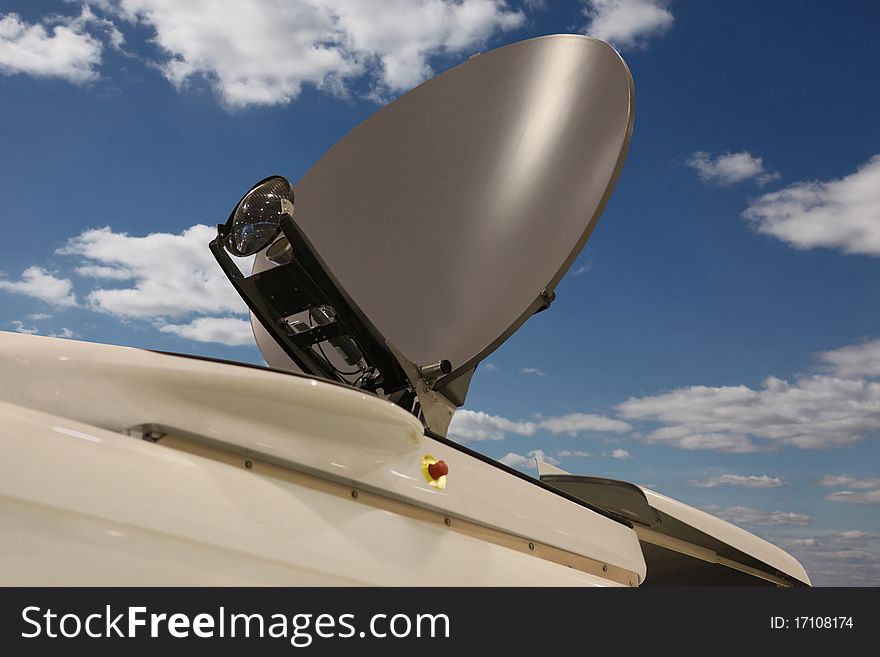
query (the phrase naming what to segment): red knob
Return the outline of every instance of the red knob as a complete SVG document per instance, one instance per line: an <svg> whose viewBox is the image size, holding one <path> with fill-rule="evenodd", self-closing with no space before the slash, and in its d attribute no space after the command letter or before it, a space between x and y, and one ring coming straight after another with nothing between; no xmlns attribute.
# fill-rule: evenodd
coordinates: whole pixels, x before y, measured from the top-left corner
<svg viewBox="0 0 880 657"><path fill-rule="evenodd" d="M433 479L436 480L443 476L448 474L449 468L447 464L444 461L440 460L428 466L428 472Z"/></svg>

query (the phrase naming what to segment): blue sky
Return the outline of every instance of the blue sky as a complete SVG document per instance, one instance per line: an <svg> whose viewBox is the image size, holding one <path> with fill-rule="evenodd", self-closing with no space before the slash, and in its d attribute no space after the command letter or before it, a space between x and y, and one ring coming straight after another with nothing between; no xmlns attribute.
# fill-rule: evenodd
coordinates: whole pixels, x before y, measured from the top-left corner
<svg viewBox="0 0 880 657"><path fill-rule="evenodd" d="M622 176L593 238L560 286L551 311L537 315L481 366L450 433L473 447L533 474L532 457L539 452L568 470L635 481L728 518L794 552L817 584L880 585L880 310L880 159L880 44L876 37L880 8L865 2L801 3L599 0L565 3L424 0L373 5L339 0L240 3L105 0L92 2L4 2L0 12L0 251L0 329L260 362L239 303L206 250L211 231L253 182L277 172L295 181L340 137L394 96L479 51L538 35L567 32L590 33L615 43L634 73L637 104L633 141Z"/></svg>

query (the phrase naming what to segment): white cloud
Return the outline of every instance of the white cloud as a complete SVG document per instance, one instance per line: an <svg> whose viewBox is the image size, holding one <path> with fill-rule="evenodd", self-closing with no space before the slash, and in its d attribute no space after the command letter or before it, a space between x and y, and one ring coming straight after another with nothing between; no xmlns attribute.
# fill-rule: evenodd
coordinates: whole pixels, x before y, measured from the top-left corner
<svg viewBox="0 0 880 657"><path fill-rule="evenodd" d="M35 335L39 334L39 330L33 326L29 327L25 326L23 322L19 320L13 320L9 323L13 326L14 331L21 334L30 335Z"/></svg>
<svg viewBox="0 0 880 657"><path fill-rule="evenodd" d="M0 15L0 74L27 74L32 76L61 78L74 83L83 83L97 78L96 67L100 64L103 45L100 40L85 31L86 24L93 18L85 7L81 16L77 19L61 18L36 24L30 24L14 13ZM52 21L59 23L51 26Z"/></svg>
<svg viewBox="0 0 880 657"><path fill-rule="evenodd" d="M852 532L841 532L834 530L826 530L819 535L815 536L792 536L786 535L778 537L778 544L781 546L794 546L815 548L822 547L828 548L833 545L838 545L842 542L851 541L844 536ZM856 534L864 534L860 530Z"/></svg>
<svg viewBox="0 0 880 657"><path fill-rule="evenodd" d="M70 240L57 253L82 257L85 263L77 269L103 274L102 278L123 280L122 271L128 272L132 284L121 287L101 287L89 293L87 300L91 308L117 316L154 319L179 317L192 313L209 315L242 314L247 312L246 307L217 264L208 248L208 243L217 235L215 230L203 225L195 225L178 234L154 233L141 238L115 232L109 227L87 230Z"/></svg>
<svg viewBox="0 0 880 657"><path fill-rule="evenodd" d="M611 43L620 48L644 47L649 38L662 36L673 26L674 18L665 0L585 0L583 13L589 19L584 29L585 33Z"/></svg>
<svg viewBox="0 0 880 657"><path fill-rule="evenodd" d="M552 465L558 465L559 461L554 458L547 455L541 450L532 450L527 453L527 455L523 455L511 452L498 460L502 463L511 467L526 467L536 469L536 459L543 461Z"/></svg>
<svg viewBox="0 0 880 657"><path fill-rule="evenodd" d="M753 155L746 151L735 153L724 153L713 157L710 153L703 151L697 151L690 156L686 164L696 170L699 178L704 182L712 182L725 186L751 179L755 180L762 185L779 178L780 173L767 171L764 167L762 158Z"/></svg>
<svg viewBox="0 0 880 657"><path fill-rule="evenodd" d="M491 363L484 363L486 364L481 364L483 369L490 372L497 371L498 367L495 365Z"/></svg>
<svg viewBox="0 0 880 657"><path fill-rule="evenodd" d="M743 506L734 506L723 508L712 505L704 507L706 511L735 524L772 526L793 525L809 525L813 520L809 515L800 513L777 511L766 512Z"/></svg>
<svg viewBox="0 0 880 657"><path fill-rule="evenodd" d="M511 452L497 460L502 463L511 467L529 467L535 460L516 453Z"/></svg>
<svg viewBox="0 0 880 657"><path fill-rule="evenodd" d="M773 537L772 541L789 550L804 566L809 574L814 586L877 586L880 581L880 541L877 536L858 530L851 530L840 532L829 532L816 536L805 537L801 536L793 537L785 536Z"/></svg>
<svg viewBox="0 0 880 657"><path fill-rule="evenodd" d="M120 267L112 267L92 265L86 265L75 268L75 272L80 276L89 278L113 280L128 280L134 277L133 273L128 269Z"/></svg>
<svg viewBox="0 0 880 657"><path fill-rule="evenodd" d="M624 418L659 422L666 425L648 433L641 439L648 443L663 444L684 449L708 449L727 452L747 452L787 445L810 449L838 447L855 443L866 434L880 429L880 383L823 376L797 378L793 383L773 377L767 378L760 389L754 390L746 386L709 387L694 386L644 398L632 398L616 407Z"/></svg>
<svg viewBox="0 0 880 657"><path fill-rule="evenodd" d="M592 457L592 453L580 450L563 450L558 452L557 456L561 458L576 457Z"/></svg>
<svg viewBox="0 0 880 657"><path fill-rule="evenodd" d="M536 422L528 421L515 421L499 416L491 415L481 411L465 410L457 411L450 425L449 436L454 439L475 441L488 440L502 440L507 432L522 435L533 435L537 429L547 430L555 434L566 433L573 436L583 432L603 432L622 433L630 429L630 425L622 421L600 415L577 413L563 416L543 418Z"/></svg>
<svg viewBox="0 0 880 657"><path fill-rule="evenodd" d="M592 268L592 264L588 263L579 267L575 270L570 273L571 276L576 277L581 276L589 272Z"/></svg>
<svg viewBox="0 0 880 657"><path fill-rule="evenodd" d="M163 332L202 342L218 342L229 346L254 344L249 321L229 314L247 316L247 308L225 276L207 248L216 231L204 225L195 225L178 234L154 233L141 238L115 232L108 227L88 230L71 239L55 253L77 258L79 262L74 269L81 276L94 279L97 286L86 296L87 308L126 319L142 319ZM19 281L0 280L0 289L27 295L61 307L78 305L71 281L54 275L39 267L26 268ZM58 337L73 337L75 333L64 327L57 333L45 333L17 321L15 330ZM244 271L249 271L254 260L250 258L233 258ZM47 319L52 315L43 313L28 315L30 320Z"/></svg>
<svg viewBox="0 0 880 657"><path fill-rule="evenodd" d="M202 342L215 342L230 346L250 345L255 343L250 321L242 319L227 317L200 317L187 324L167 324L160 327L160 332L172 333L182 337Z"/></svg>
<svg viewBox="0 0 880 657"><path fill-rule="evenodd" d="M624 449L614 449L610 455L612 458L619 459L631 459L632 457L628 451Z"/></svg>
<svg viewBox="0 0 880 657"><path fill-rule="evenodd" d="M860 490L871 490L880 489L880 478L859 479L848 475L826 475L820 480L820 485L827 487L842 487Z"/></svg>
<svg viewBox="0 0 880 657"><path fill-rule="evenodd" d="M859 530L850 530L839 533L839 537L841 540L850 541L859 540L863 539L870 538L869 534L863 531Z"/></svg>
<svg viewBox="0 0 880 657"><path fill-rule="evenodd" d="M481 411L473 411L464 409L456 412L449 426L448 435L451 439L467 441L502 440L507 432L523 435L532 435L536 429L536 425L531 422L517 422L498 416L493 416Z"/></svg>
<svg viewBox="0 0 880 657"><path fill-rule="evenodd" d="M99 285L88 294L86 306L90 309L127 319L143 319L162 332L201 342L218 342L229 346L254 344L250 323L242 317L229 317L230 313L247 316L247 308L228 281L208 249L208 243L216 233L206 226L195 225L178 234L155 233L142 237L135 237L106 228L87 230L70 240L56 253L77 258L82 262L74 270L80 275L94 279ZM71 280L57 276L39 267L28 267L18 281L0 280L0 290L28 295L59 307L77 306ZM13 324L16 331L66 338L74 337L73 331L63 327L58 333L47 333L16 320ZM250 270L252 258L235 259L244 270ZM32 321L51 318L46 312L27 315ZM168 321L185 317L183 322Z"/></svg>
<svg viewBox="0 0 880 657"><path fill-rule="evenodd" d="M732 453L747 453L761 450L747 436L735 433L702 433L686 426L671 426L658 429L643 437L644 442L651 444L664 444L682 449L695 450L711 450Z"/></svg>
<svg viewBox="0 0 880 657"><path fill-rule="evenodd" d="M829 493L825 499L830 501L860 504L880 504L880 490L873 490L862 492L857 492L846 490Z"/></svg>
<svg viewBox="0 0 880 657"><path fill-rule="evenodd" d="M834 491L824 498L829 501L859 504L880 504L880 478L873 478L861 479L848 475L826 475L820 481L820 486L844 488L847 490Z"/></svg>
<svg viewBox="0 0 880 657"><path fill-rule="evenodd" d="M767 475L747 475L724 474L692 482L693 484L700 487L711 488L723 485L731 485L752 488L767 488L784 486L784 482L779 477L771 477Z"/></svg>
<svg viewBox="0 0 880 657"><path fill-rule="evenodd" d="M546 373L540 369L536 368L529 367L527 368L523 368L519 371L524 374L537 376L540 377L545 377Z"/></svg>
<svg viewBox="0 0 880 657"><path fill-rule="evenodd" d="M540 421L539 426L550 431L555 434L562 433L573 435L583 432L600 432L623 433L630 430L631 426L625 422L599 415L579 413L547 418Z"/></svg>
<svg viewBox="0 0 880 657"><path fill-rule="evenodd" d="M71 307L76 305L76 300L70 279L57 277L40 267L33 266L25 269L19 281L11 281L0 278L0 290L21 294L35 298L58 307Z"/></svg>
<svg viewBox="0 0 880 657"><path fill-rule="evenodd" d="M776 237L799 249L822 247L837 248L846 253L880 256L880 155L876 155L854 173L842 178L828 181L799 182L781 190L764 195L752 202L742 215L758 232Z"/></svg>
<svg viewBox="0 0 880 657"><path fill-rule="evenodd" d="M844 378L880 377L880 339L851 345L838 349L819 353L819 359L823 361L827 369L836 376Z"/></svg>
<svg viewBox="0 0 880 657"><path fill-rule="evenodd" d="M503 0L387 0L381 3L366 3L359 0L251 0L247 3L236 0L85 0L79 17L53 15L31 25L15 13L0 14L0 73L58 77L80 84L97 78L104 42L121 52L126 38L113 21L148 30L158 50L158 61L152 63L178 88L196 80L206 80L227 107L286 104L297 97L305 83L341 95L356 80L366 79L372 96L379 99L412 87L434 74L428 61L435 56L469 54L497 34L519 27L525 19L522 12L510 9Z"/></svg>
<svg viewBox="0 0 880 657"><path fill-rule="evenodd" d="M63 328L58 332L42 332L34 326L28 327L18 320L14 320L9 323L14 327L15 332L28 335L44 335L48 337L72 338L76 336L74 332L68 328Z"/></svg>
<svg viewBox="0 0 880 657"><path fill-rule="evenodd" d="M500 0L389 0L379 3L366 3L359 0L252 0L243 3L236 0L117 0L112 3L100 3L124 19L150 29L161 52L160 68L167 79L179 87L197 78L207 79L223 102L231 107L284 104L296 98L305 83L343 94L348 81L366 74L376 96L406 90L432 75L428 60L434 55L469 53L495 34L522 25L524 14L511 10Z"/></svg>

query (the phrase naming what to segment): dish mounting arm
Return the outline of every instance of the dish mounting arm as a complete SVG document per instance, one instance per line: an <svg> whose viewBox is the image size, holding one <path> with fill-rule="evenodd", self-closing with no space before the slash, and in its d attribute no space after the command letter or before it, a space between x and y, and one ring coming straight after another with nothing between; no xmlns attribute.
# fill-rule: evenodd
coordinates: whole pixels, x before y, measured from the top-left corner
<svg viewBox="0 0 880 657"><path fill-rule="evenodd" d="M434 383L452 368L448 361L420 367L410 362L385 339L333 275L307 237L288 213L280 217L280 237L269 247L282 255L275 260L276 266L249 276L243 274L224 248L229 225L218 225L218 236L210 244L210 249L226 275L253 314L275 341L303 372L383 395L420 417L425 425L433 431L445 434L457 404L433 388ZM354 382L337 369L316 347L324 343L335 344L360 357L361 374ZM323 319L309 327L290 318L304 312Z"/></svg>

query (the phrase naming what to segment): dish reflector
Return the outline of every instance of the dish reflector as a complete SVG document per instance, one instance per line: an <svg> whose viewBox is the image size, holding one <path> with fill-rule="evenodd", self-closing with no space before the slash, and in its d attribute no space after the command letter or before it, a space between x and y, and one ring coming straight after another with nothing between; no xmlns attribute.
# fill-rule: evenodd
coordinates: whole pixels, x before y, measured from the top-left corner
<svg viewBox="0 0 880 657"><path fill-rule="evenodd" d="M610 194L625 158L633 123L633 81L626 64L609 44L585 36L558 35L528 40L483 53L426 82L375 113L335 144L295 185L297 222L338 280L382 334L402 355L419 366L451 360L453 370L438 381L437 389L467 373L537 311L548 305L555 287L586 242ZM269 365L293 370L296 366L255 321L257 340ZM254 263L255 274L273 265L261 252Z"/></svg>

